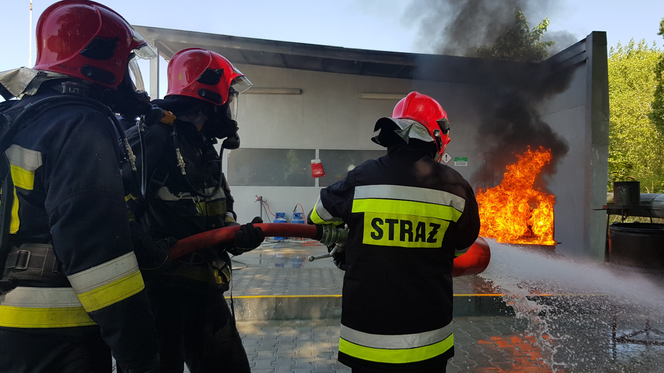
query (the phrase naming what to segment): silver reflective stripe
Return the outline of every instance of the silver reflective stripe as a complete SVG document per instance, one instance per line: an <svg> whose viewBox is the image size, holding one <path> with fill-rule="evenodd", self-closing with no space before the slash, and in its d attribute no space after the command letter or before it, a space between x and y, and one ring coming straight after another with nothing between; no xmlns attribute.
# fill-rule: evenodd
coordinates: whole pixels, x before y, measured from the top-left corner
<svg viewBox="0 0 664 373"><path fill-rule="evenodd" d="M164 201L177 201L183 199L202 199L202 197L196 196L192 196L191 193L187 192L175 194L171 193L167 187L163 186L156 192L156 197ZM220 187L215 195L205 200L208 201L212 201L225 198L225 194ZM206 194L212 193L216 188L214 187L204 189L203 193Z"/></svg>
<svg viewBox="0 0 664 373"><path fill-rule="evenodd" d="M315 212L317 213L320 218L327 222L341 221L341 219L337 217L332 216L325 208L321 200L319 195L318 199L314 207Z"/></svg>
<svg viewBox="0 0 664 373"><path fill-rule="evenodd" d="M38 151L27 149L13 143L6 151L6 155L11 165L17 166L25 170L30 172L34 171L42 165L42 160L41 153Z"/></svg>
<svg viewBox="0 0 664 373"><path fill-rule="evenodd" d="M73 289L71 288L47 288L25 287L17 287L4 296L0 296L0 305L5 306L28 308L67 308L82 307L82 305Z"/></svg>
<svg viewBox="0 0 664 373"><path fill-rule="evenodd" d="M453 333L453 327L451 323L440 329L420 333L399 335L387 335L371 334L355 330L342 324L340 328L340 337L345 340L362 346L379 349L403 349L416 348L430 345L444 340Z"/></svg>
<svg viewBox="0 0 664 373"><path fill-rule="evenodd" d="M124 277L139 270L137 260L133 251L104 263L72 275L67 276L70 283L77 294L81 294L107 284Z"/></svg>
<svg viewBox="0 0 664 373"><path fill-rule="evenodd" d="M390 199L411 201L435 204L439 205L450 206L461 212L464 212L465 203L465 199L449 192L431 189L415 187L394 185L370 185L366 186L357 186L355 189L354 199L367 199L371 198L382 199Z"/></svg>

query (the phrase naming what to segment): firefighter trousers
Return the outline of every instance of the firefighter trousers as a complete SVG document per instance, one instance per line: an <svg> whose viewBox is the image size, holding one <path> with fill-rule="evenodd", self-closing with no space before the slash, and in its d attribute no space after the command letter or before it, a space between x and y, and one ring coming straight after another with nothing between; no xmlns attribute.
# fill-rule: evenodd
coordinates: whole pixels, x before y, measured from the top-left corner
<svg viewBox="0 0 664 373"><path fill-rule="evenodd" d="M183 373L185 362L191 373L225 372L240 373L250 372L249 362L233 317L221 291L213 290L201 292L183 288L156 285L148 282L146 286L153 308L159 338L161 362L160 373Z"/></svg>
<svg viewBox="0 0 664 373"><path fill-rule="evenodd" d="M0 328L0 372L23 372L40 373L44 372L75 373L85 372L98 373L112 373L112 361L110 348L103 342L98 326L44 329Z"/></svg>

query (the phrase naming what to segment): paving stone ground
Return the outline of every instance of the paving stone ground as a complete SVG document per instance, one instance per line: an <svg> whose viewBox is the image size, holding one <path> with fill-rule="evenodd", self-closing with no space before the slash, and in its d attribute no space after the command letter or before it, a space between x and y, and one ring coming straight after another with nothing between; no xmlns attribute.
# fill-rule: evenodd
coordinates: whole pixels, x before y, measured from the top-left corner
<svg viewBox="0 0 664 373"><path fill-rule="evenodd" d="M543 299L552 306L545 312L530 312L521 308L516 316L485 315L480 312L471 316L455 317L455 357L448 362L447 372L544 373L664 373L664 318L661 311L650 312L637 305L624 305L606 308L604 302L594 302L581 296L570 299ZM328 258L309 262L307 256L326 254L326 247L300 240L268 241L259 248L234 259L233 295L237 300L236 307L242 301L277 297L281 299L278 308L288 303L283 300L316 295L331 297L341 294L344 273L337 269ZM349 368L337 362L339 327L339 317L278 320L272 319L250 320L239 317L237 323L254 373L297 373L350 372ZM455 302L469 302L486 298L495 290L477 275L454 279ZM630 342L621 342L619 337L634 334ZM312 307L315 303L308 302L305 306ZM530 305L522 302L521 307Z"/></svg>

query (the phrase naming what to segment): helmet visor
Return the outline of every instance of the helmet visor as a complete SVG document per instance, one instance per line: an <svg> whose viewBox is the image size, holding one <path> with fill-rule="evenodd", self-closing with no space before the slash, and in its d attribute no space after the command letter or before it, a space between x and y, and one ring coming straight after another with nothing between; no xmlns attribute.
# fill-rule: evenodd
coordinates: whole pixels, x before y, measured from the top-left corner
<svg viewBox="0 0 664 373"><path fill-rule="evenodd" d="M144 83L139 65L137 61L138 57L136 56L129 60L128 65L128 69L129 75L135 91L145 91Z"/></svg>
<svg viewBox="0 0 664 373"><path fill-rule="evenodd" d="M157 57L156 51L145 41L145 39L132 28L130 27L132 34L133 40L138 46L132 52L140 59L150 60Z"/></svg>
<svg viewBox="0 0 664 373"><path fill-rule="evenodd" d="M237 77L232 81L231 86L231 91L235 91L239 94L240 94L246 91L254 85L243 75ZM242 74L237 70L236 68L236 72Z"/></svg>
<svg viewBox="0 0 664 373"><path fill-rule="evenodd" d="M239 100L238 99L239 93L236 91L232 90L229 94L228 101L227 100L228 111L227 115L231 120L236 121L237 120L238 104Z"/></svg>

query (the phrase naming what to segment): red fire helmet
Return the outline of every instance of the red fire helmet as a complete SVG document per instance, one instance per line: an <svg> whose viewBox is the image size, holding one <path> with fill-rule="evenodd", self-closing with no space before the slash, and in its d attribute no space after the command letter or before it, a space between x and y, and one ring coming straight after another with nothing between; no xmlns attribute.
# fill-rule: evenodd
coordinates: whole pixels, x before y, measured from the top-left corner
<svg viewBox="0 0 664 373"><path fill-rule="evenodd" d="M146 42L129 24L121 15L104 5L92 1L82 0L61 0L48 7L39 18L36 29L37 45L37 58L34 69L50 71L64 74L100 84L113 88L118 86L123 81L131 53L140 58L152 58L156 55Z"/></svg>
<svg viewBox="0 0 664 373"><path fill-rule="evenodd" d="M415 139L426 142L434 142L436 147L436 160L440 161L447 145L450 141L450 125L445 111L437 101L429 96L413 91L397 103L393 111L392 116L379 119L375 126L374 131L384 128L386 129L391 128L408 144L408 139ZM372 139L379 144L378 136ZM395 124L397 128L393 128Z"/></svg>
<svg viewBox="0 0 664 373"><path fill-rule="evenodd" d="M251 82L223 56L210 50L198 48L189 48L177 52L168 63L168 90L166 96L175 95L181 95L201 99L216 105L223 105L228 101L229 95L242 93L251 87Z"/></svg>

